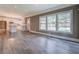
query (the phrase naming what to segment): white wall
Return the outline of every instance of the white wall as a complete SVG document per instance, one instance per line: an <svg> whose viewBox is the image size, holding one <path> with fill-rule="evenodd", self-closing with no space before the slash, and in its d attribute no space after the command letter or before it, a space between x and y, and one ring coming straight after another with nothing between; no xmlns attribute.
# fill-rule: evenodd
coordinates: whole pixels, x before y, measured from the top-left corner
<svg viewBox="0 0 79 59"><path fill-rule="evenodd" d="M27 31L30 31L30 18L27 18Z"/></svg>
<svg viewBox="0 0 79 59"><path fill-rule="evenodd" d="M24 23L24 19L18 19L5 17L0 17L0 21L6 21L7 23L7 31L10 31L10 24L8 23L13 22L17 24L18 24L17 29L19 30L23 30Z"/></svg>

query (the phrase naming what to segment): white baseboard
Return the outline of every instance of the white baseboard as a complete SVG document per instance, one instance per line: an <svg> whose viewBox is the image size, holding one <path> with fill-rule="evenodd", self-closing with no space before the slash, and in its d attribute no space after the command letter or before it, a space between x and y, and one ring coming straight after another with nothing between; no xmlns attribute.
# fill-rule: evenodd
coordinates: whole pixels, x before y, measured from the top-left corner
<svg viewBox="0 0 79 59"><path fill-rule="evenodd" d="M53 37L64 39L76 42L79 42L79 39L66 37L62 36L54 35L43 33L42 32L30 31L30 32L34 33L41 34Z"/></svg>

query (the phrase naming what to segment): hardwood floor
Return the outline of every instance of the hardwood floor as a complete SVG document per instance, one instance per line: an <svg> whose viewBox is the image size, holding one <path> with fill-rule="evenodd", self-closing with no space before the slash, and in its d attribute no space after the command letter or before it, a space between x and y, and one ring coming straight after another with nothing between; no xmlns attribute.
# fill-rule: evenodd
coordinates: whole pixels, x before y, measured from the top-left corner
<svg viewBox="0 0 79 59"><path fill-rule="evenodd" d="M3 54L78 54L79 52L79 43L76 43L72 42L59 39L49 37L41 35L34 34L26 32L20 32L11 34L8 33L4 35L0 35L0 53Z"/></svg>

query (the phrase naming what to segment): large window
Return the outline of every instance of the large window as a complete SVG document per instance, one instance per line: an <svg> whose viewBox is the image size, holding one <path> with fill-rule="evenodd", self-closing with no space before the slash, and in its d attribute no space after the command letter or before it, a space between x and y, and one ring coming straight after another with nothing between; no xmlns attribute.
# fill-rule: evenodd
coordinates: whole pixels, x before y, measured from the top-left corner
<svg viewBox="0 0 79 59"><path fill-rule="evenodd" d="M48 16L47 17L47 30L49 31L53 31L51 30L56 31L56 15L50 15Z"/></svg>
<svg viewBox="0 0 79 59"><path fill-rule="evenodd" d="M39 29L42 30L46 30L46 16L42 16L41 18L40 16L39 25Z"/></svg>
<svg viewBox="0 0 79 59"><path fill-rule="evenodd" d="M72 32L71 26L72 28L71 24L72 18L72 10L70 10L68 11L60 12L58 13L45 16L39 17L39 26L40 30L50 31L63 32Z"/></svg>
<svg viewBox="0 0 79 59"><path fill-rule="evenodd" d="M71 16L71 12L62 12L64 13L59 13L58 16L58 31L69 32L71 32L71 21L72 17Z"/></svg>

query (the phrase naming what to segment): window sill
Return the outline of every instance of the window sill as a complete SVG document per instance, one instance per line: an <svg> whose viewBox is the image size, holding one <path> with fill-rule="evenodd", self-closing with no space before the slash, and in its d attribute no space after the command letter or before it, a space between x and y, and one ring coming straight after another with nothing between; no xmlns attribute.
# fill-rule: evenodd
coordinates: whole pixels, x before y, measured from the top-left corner
<svg viewBox="0 0 79 59"><path fill-rule="evenodd" d="M74 33L70 32L67 32L55 31L43 30L39 30L40 32L44 32L53 33L57 33L66 34L70 34L70 35Z"/></svg>

